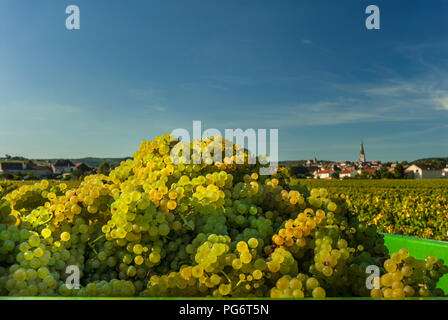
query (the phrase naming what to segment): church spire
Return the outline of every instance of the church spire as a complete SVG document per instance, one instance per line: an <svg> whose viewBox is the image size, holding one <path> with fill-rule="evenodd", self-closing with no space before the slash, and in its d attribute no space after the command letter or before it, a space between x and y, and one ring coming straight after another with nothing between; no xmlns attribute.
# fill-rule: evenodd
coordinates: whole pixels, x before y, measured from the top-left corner
<svg viewBox="0 0 448 320"><path fill-rule="evenodd" d="M360 150L359 157L358 161L361 163L367 162L366 161L366 159L364 149L363 142L361 138Z"/></svg>

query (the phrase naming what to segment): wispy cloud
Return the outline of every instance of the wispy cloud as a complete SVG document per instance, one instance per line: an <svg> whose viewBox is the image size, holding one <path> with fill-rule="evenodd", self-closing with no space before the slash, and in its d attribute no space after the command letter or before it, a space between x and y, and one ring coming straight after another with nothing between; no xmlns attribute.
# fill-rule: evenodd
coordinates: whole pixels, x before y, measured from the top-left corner
<svg viewBox="0 0 448 320"><path fill-rule="evenodd" d="M401 96L407 94L415 94L419 92L418 88L412 84L408 83L402 83L397 85L393 84L388 86L376 87L368 88L364 90L364 94L365 93L369 95L374 95L389 96L396 97Z"/></svg>
<svg viewBox="0 0 448 320"><path fill-rule="evenodd" d="M448 110L448 94L444 96L439 98L435 98L434 101L436 105L436 109L441 110Z"/></svg>
<svg viewBox="0 0 448 320"><path fill-rule="evenodd" d="M421 129L414 128L411 130L403 130L399 132L394 134L393 136L389 134L387 135L383 135L379 134L374 137L369 138L369 142L382 146L381 142L382 143L388 143L395 142L399 139L405 139L409 140L410 137L414 137L411 139L412 143L416 142L415 139L417 137L426 136L429 134L433 134L439 132L444 132L448 129L448 125L443 124L441 125L437 125L429 127L424 127ZM444 137L440 137L441 139L445 139Z"/></svg>
<svg viewBox="0 0 448 320"><path fill-rule="evenodd" d="M428 114L440 116L440 110L448 110L448 70L446 61L434 57L442 55L443 57L448 47L448 43L444 42L429 42L425 43L399 44L395 47L394 51L402 56L402 58L409 62L413 65L413 71L412 75L404 75L399 73L394 69L376 64L372 72L383 79L380 83L374 85L365 83L344 86L346 91L352 90L356 90L367 97L375 101L377 105L383 104L386 108L400 110L404 113L415 112L420 111L421 117L426 117Z"/></svg>
<svg viewBox="0 0 448 320"><path fill-rule="evenodd" d="M359 102L369 109L374 108L379 114L388 112L408 116L413 113L422 119L437 119L441 116L440 111L448 110L448 72L440 72L436 75L430 72L416 75L412 77L391 77L373 84L368 82L360 83L337 83L333 86L344 96L352 96L358 98Z"/></svg>
<svg viewBox="0 0 448 320"><path fill-rule="evenodd" d="M370 112L364 110L356 109L353 105L352 100L347 100L341 99L338 101L324 101L308 104L297 104L290 106L272 106L272 108L263 108L255 113L252 111L243 111L239 112L237 117L227 121L223 119L216 121L216 126L233 128L234 127L248 128L246 127L271 128L304 127L311 126L323 126L363 122L369 122L394 120L396 118L378 114L373 110Z"/></svg>

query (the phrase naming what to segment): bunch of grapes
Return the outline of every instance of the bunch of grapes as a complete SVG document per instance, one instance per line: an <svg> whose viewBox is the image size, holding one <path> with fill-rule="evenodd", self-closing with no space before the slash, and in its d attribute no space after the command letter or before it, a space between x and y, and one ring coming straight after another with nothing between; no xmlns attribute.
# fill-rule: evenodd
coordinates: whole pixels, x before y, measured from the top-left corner
<svg viewBox="0 0 448 320"><path fill-rule="evenodd" d="M0 200L0 295L27 296L163 296L260 297L284 298L360 296L391 297L443 295L436 287L438 279L448 271L444 262L431 255L422 263L409 256L404 250L389 256L383 237L377 233L376 226L360 222L349 211L345 199L337 195L329 195L326 189L308 189L302 186L289 187L283 172L270 176L259 176L260 163L249 164L251 156L249 151L220 137L197 139L189 144L180 144L168 133L151 141L144 141L132 158L124 161L108 175L97 174L86 177L78 187L70 189L64 184L52 186L46 181L17 189ZM366 286L366 268L371 265L382 267L384 263L380 289L369 290ZM78 267L80 279L79 288L69 283L67 270L74 266ZM191 149L189 161L179 146Z"/></svg>
<svg viewBox="0 0 448 320"><path fill-rule="evenodd" d="M67 276L65 272L67 265L75 265L82 270L84 259L84 246L82 240L73 241L78 237L77 233L72 231L70 227L66 226L54 233L58 240L54 239L50 234L44 237L35 232L11 225L4 230L4 225L0 225L0 238L4 241L1 250L7 255L5 260L11 262L10 268L4 270L0 276L0 283L4 284L3 288L7 290L11 296L33 296L37 295L46 296L54 296L58 294L58 288L63 284ZM13 247L11 243L18 245Z"/></svg>
<svg viewBox="0 0 448 320"><path fill-rule="evenodd" d="M398 298L419 296L423 297L434 296L444 296L443 290L436 288L437 282L444 274L448 273L448 267L444 265L444 261L431 254L427 256L424 260L417 260L413 257L409 255L409 251L403 247L397 252L392 254L389 259L385 260L383 265L384 269L380 279L380 287L372 289L370 293L372 297L379 298L383 297L388 298Z"/></svg>

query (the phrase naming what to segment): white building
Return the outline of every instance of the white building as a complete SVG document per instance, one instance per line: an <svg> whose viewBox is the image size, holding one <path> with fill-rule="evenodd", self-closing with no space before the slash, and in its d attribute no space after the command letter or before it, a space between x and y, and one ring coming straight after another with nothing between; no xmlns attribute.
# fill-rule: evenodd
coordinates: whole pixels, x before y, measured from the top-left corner
<svg viewBox="0 0 448 320"><path fill-rule="evenodd" d="M448 166L446 169L445 167L442 171L442 177L444 178L448 178Z"/></svg>
<svg viewBox="0 0 448 320"><path fill-rule="evenodd" d="M358 174L356 170L352 169L344 169L340 171L339 176L341 178L349 178L354 177Z"/></svg>
<svg viewBox="0 0 448 320"><path fill-rule="evenodd" d="M23 172L26 174L30 174L37 178L41 178L49 176L51 176L53 172L52 173L52 168L48 166L37 165L33 165L33 166L26 168L28 169Z"/></svg>
<svg viewBox="0 0 448 320"><path fill-rule="evenodd" d="M331 174L335 171L331 170L319 170L314 172L314 177L317 178L323 179L327 179L331 178Z"/></svg>
<svg viewBox="0 0 448 320"><path fill-rule="evenodd" d="M0 162L0 173L13 173L24 172L22 171L26 169L26 164L23 162Z"/></svg>
<svg viewBox="0 0 448 320"><path fill-rule="evenodd" d="M58 174L71 173L77 167L69 160L57 160L52 166L52 170L54 174Z"/></svg>
<svg viewBox="0 0 448 320"><path fill-rule="evenodd" d="M442 178L442 169L438 169L431 166L425 165L416 165L414 164L405 169L405 173L407 177L417 179L433 179Z"/></svg>

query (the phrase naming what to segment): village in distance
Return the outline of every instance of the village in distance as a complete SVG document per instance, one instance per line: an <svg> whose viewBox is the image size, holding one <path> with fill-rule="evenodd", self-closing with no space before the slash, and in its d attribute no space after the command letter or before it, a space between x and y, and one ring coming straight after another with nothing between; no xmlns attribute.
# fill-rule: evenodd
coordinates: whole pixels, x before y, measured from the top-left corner
<svg viewBox="0 0 448 320"><path fill-rule="evenodd" d="M313 179L431 179L448 178L448 158L429 158L416 160L412 162L395 162L367 161L363 143L361 140L358 161L344 161L340 162L314 159L310 160L286 161L280 161L279 166L288 170L290 175L297 178ZM108 174L110 170L120 165L121 162L131 158L93 158L71 159L55 159L33 160L18 156L6 155L0 159L0 180L29 180L50 179L77 180L86 175L98 173Z"/></svg>

